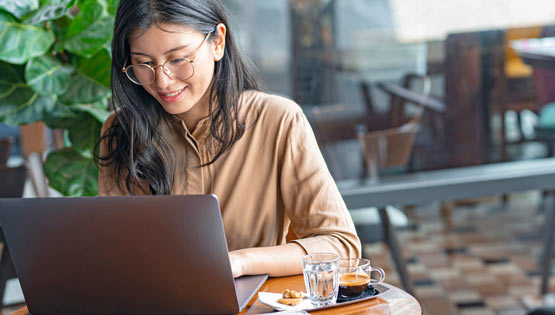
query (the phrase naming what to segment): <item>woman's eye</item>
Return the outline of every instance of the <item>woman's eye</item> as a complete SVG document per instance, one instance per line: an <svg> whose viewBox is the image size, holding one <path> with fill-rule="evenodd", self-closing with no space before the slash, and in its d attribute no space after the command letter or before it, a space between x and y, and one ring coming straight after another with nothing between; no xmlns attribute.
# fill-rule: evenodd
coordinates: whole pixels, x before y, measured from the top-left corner
<svg viewBox="0 0 555 315"><path fill-rule="evenodd" d="M152 61L138 61L134 64L141 64L152 65Z"/></svg>
<svg viewBox="0 0 555 315"><path fill-rule="evenodd" d="M173 59L168 62L172 65L179 65L185 62L186 62L184 58L176 58L178 59Z"/></svg>

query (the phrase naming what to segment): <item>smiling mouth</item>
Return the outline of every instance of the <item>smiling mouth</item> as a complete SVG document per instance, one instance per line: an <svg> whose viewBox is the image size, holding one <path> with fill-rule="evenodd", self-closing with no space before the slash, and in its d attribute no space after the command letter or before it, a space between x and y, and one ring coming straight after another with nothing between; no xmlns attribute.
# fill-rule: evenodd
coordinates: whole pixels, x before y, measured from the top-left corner
<svg viewBox="0 0 555 315"><path fill-rule="evenodd" d="M162 95L167 96L169 97L174 96L180 93L182 90L178 90L180 91L177 91L173 93L168 94L162 93L161 93Z"/></svg>
<svg viewBox="0 0 555 315"><path fill-rule="evenodd" d="M158 92L163 101L170 103L175 102L180 100L184 93L187 87L184 87L183 89L170 93L166 93Z"/></svg>

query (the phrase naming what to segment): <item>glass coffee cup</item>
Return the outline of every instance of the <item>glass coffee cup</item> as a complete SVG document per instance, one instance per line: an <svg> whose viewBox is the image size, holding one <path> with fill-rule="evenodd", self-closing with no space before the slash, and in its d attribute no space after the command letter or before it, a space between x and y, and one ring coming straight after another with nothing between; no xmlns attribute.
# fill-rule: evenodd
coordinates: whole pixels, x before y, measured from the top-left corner
<svg viewBox="0 0 555 315"><path fill-rule="evenodd" d="M339 263L339 290L338 295L343 298L351 298L359 296L367 289L370 284L382 283L385 278L385 272L380 268L371 266L370 260L363 258L357 259L342 259ZM372 271L380 273L380 278L377 280L371 278Z"/></svg>

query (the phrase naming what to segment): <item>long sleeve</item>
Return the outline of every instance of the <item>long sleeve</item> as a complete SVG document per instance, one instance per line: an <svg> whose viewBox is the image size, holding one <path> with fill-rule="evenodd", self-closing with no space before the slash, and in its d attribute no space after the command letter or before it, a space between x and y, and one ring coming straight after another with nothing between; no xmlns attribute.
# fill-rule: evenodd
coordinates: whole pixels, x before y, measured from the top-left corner
<svg viewBox="0 0 555 315"><path fill-rule="evenodd" d="M300 111L285 118L283 124L284 139L283 144L281 177L280 182L282 198L286 213L290 219L294 232L301 238L294 241L303 247L307 253L322 252L334 252L343 257L360 257L361 249L360 241L356 234L355 228L351 217L335 183L329 172L319 148L312 130L304 114Z"/></svg>

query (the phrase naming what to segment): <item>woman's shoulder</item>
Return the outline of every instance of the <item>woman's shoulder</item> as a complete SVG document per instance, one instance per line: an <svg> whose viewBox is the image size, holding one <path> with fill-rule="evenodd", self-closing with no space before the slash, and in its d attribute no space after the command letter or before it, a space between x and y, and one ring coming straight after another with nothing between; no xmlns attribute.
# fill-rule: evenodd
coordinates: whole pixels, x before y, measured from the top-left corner
<svg viewBox="0 0 555 315"><path fill-rule="evenodd" d="M103 123L102 125L101 134L103 135L113 124L115 120L116 115L116 111L112 111Z"/></svg>
<svg viewBox="0 0 555 315"><path fill-rule="evenodd" d="M294 101L286 97L274 94L271 94L255 90L244 91L241 97L241 103L247 112L247 115L251 114L255 114L261 118L268 116L275 118L280 117L292 117L302 112L302 108Z"/></svg>

